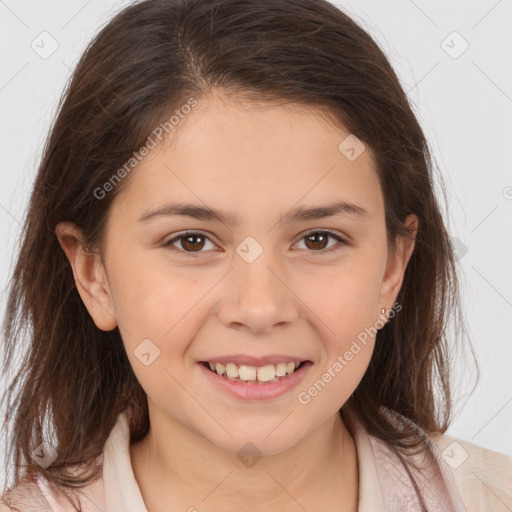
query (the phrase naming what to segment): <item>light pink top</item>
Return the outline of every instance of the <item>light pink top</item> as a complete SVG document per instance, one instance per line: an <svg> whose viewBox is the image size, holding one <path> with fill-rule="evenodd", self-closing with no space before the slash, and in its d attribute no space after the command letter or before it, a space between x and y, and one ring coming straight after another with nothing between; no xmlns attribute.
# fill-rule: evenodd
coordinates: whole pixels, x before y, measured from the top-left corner
<svg viewBox="0 0 512 512"><path fill-rule="evenodd" d="M512 458L505 455L447 435L442 435L434 439L427 437L428 448L414 459L428 465L423 477L416 475L428 505L428 512L512 512ZM415 512L421 510L414 489L405 469L387 445L367 432L356 416L354 422L356 428L354 437L359 465L359 512ZM129 448L129 414L127 410L120 415L105 444L103 454L103 474L101 478L84 489L80 501L83 512L148 512L132 469ZM1 503L7 503L15 510L22 512L74 512L63 496L56 496L51 493L44 478L40 476L36 480L36 484L20 485L7 492L0 501L0 512L9 511Z"/></svg>

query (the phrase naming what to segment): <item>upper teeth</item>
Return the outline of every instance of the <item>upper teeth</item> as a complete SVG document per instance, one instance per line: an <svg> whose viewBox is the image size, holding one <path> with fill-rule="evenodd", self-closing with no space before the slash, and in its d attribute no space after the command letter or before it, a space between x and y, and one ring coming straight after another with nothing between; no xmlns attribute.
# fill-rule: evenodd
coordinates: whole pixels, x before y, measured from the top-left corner
<svg viewBox="0 0 512 512"><path fill-rule="evenodd" d="M256 381L256 376L258 380L264 382L270 381L277 377L282 377L293 372L300 364L300 360L296 362L282 362L275 365L271 364L259 367L244 365L238 365L235 363L230 362L225 365L218 363L209 363L210 369L220 375L225 375L230 378L240 378L240 380Z"/></svg>

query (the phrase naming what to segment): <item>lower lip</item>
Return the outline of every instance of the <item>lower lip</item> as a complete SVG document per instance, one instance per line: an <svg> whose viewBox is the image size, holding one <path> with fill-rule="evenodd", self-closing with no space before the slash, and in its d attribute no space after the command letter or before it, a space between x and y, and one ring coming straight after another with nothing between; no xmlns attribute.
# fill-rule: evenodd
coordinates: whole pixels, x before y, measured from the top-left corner
<svg viewBox="0 0 512 512"><path fill-rule="evenodd" d="M307 361L292 373L280 378L279 382L257 383L232 381L220 376L207 368L203 363L198 363L199 369L210 381L213 384L223 391L237 398L248 400L254 400L271 399L282 395L298 385L303 379L306 374L313 363Z"/></svg>

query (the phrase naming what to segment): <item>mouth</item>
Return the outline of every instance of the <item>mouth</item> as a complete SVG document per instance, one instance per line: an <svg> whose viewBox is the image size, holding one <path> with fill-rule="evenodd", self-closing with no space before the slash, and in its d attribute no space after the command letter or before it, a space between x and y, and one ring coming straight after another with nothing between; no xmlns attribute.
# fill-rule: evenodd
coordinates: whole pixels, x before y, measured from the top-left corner
<svg viewBox="0 0 512 512"><path fill-rule="evenodd" d="M260 366L244 365L239 365L233 362L225 362L225 363L205 361L199 363L211 372L223 378L234 382L255 383L261 384L277 382L288 377L310 361L302 361L280 362L276 364L268 364Z"/></svg>
<svg viewBox="0 0 512 512"><path fill-rule="evenodd" d="M221 361L200 361L196 364L200 372L213 387L233 398L248 401L270 400L289 393L301 383L313 364L310 360L284 361L273 364L261 364L257 366L237 364L228 360Z"/></svg>

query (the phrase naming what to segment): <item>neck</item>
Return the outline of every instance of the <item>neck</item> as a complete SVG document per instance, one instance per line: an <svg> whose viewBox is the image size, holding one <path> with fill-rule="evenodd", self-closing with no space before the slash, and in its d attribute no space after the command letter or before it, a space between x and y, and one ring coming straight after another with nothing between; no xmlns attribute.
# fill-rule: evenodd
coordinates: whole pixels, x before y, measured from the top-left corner
<svg viewBox="0 0 512 512"><path fill-rule="evenodd" d="M171 421L151 421L151 428L143 440L130 446L131 458L135 476L148 509L152 512L182 507L186 510L195 505L199 510L259 510L255 504L261 503L261 509L267 510L269 506L279 507L283 510L299 510L301 506L307 510L325 510L350 511L357 510L358 482L357 455L355 444L340 415L336 413L333 417L290 448L278 454L263 456L252 465L243 465L237 455L220 448L204 438Z"/></svg>

